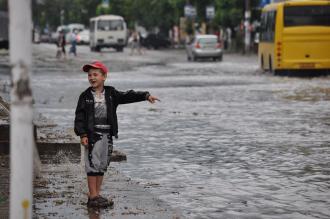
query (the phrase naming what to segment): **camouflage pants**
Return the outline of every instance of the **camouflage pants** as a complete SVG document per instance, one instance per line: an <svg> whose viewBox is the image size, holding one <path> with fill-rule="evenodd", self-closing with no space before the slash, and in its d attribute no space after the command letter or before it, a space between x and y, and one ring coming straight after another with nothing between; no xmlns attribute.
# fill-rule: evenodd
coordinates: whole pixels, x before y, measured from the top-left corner
<svg viewBox="0 0 330 219"><path fill-rule="evenodd" d="M112 137L107 133L95 133L95 143L91 145L87 148L85 150L85 170L88 176L89 175L103 175L107 170L108 165L109 167L110 161L110 160L113 148L113 144Z"/></svg>

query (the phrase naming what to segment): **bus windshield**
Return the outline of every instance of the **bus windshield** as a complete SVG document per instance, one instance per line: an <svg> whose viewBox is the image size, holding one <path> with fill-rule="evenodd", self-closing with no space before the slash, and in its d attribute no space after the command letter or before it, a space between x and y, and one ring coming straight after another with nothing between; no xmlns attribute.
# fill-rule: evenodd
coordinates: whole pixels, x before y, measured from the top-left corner
<svg viewBox="0 0 330 219"><path fill-rule="evenodd" d="M97 29L103 31L122 31L124 28L124 24L122 20L100 20L97 25Z"/></svg>
<svg viewBox="0 0 330 219"><path fill-rule="evenodd" d="M284 26L286 27L303 26L330 26L330 5L320 5L316 6L288 6L284 8Z"/></svg>

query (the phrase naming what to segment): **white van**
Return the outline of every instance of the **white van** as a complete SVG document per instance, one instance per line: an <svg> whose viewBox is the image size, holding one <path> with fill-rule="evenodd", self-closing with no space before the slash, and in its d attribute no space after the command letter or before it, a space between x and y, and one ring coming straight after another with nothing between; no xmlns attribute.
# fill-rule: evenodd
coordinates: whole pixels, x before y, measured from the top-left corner
<svg viewBox="0 0 330 219"><path fill-rule="evenodd" d="M85 28L86 27L82 24L77 23L73 23L66 26L68 27L70 33L71 33L75 30L79 32L83 31Z"/></svg>
<svg viewBox="0 0 330 219"><path fill-rule="evenodd" d="M103 48L107 47L107 48L111 47L119 51L123 51L123 47L127 44L127 27L123 17L114 15L104 15L96 17L90 19L90 45L91 51L99 51Z"/></svg>

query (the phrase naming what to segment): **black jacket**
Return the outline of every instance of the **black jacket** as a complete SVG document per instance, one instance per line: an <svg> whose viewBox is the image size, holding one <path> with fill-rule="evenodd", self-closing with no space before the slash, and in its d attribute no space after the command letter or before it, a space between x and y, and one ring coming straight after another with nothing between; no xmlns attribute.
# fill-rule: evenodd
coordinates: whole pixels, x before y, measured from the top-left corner
<svg viewBox="0 0 330 219"><path fill-rule="evenodd" d="M137 102L147 100L150 95L149 92L137 92L133 90L130 90L126 92L117 91L114 87L108 86L104 86L105 92L105 99L107 107L107 112L108 124L111 125L110 133L108 134L117 138L118 132L118 126L116 110L119 104L124 104ZM90 143L94 143L94 100L93 95L91 91L91 87L90 87L80 95L75 113L74 130L78 136L82 136L87 135Z"/></svg>

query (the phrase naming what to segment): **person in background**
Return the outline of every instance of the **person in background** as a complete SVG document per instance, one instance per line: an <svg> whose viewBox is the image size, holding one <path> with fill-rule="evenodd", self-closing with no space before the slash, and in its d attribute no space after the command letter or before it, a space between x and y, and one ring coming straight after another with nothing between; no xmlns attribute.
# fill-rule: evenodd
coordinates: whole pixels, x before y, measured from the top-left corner
<svg viewBox="0 0 330 219"><path fill-rule="evenodd" d="M58 48L57 50L56 57L59 58L63 57L66 58L66 52L65 47L66 43L65 34L64 30L61 30L58 37L57 44L57 48Z"/></svg>
<svg viewBox="0 0 330 219"><path fill-rule="evenodd" d="M77 42L77 34L78 32L75 28L72 32L70 37L71 45L69 53L70 55L71 53L75 56L77 56L76 48Z"/></svg>
<svg viewBox="0 0 330 219"><path fill-rule="evenodd" d="M129 41L131 44L131 51L130 55L133 55L135 50L136 50L139 55L143 54L141 53L140 44L140 37L138 33L139 32L134 31L131 35L130 39L129 37Z"/></svg>

